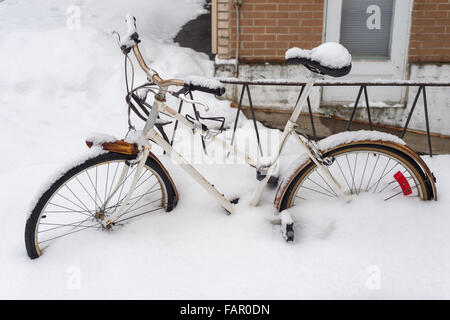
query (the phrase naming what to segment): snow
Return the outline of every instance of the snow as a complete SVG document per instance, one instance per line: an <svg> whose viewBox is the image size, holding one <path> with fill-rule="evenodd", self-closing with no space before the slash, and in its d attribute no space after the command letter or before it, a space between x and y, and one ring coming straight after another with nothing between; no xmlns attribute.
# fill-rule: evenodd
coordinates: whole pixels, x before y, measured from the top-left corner
<svg viewBox="0 0 450 320"><path fill-rule="evenodd" d="M373 101L369 100L368 103L370 108L384 108L388 107L397 108L401 108L405 106L402 104L389 104L383 101ZM357 106L358 108L363 107L364 107L365 109L366 105L365 101L360 101L363 99L360 99ZM354 108L354 103L349 103L351 104L343 104L343 107L350 108Z"/></svg>
<svg viewBox="0 0 450 320"><path fill-rule="evenodd" d="M214 79L211 79L199 76L189 76L185 78L184 82L186 85L190 85L203 87L211 89L217 89L224 88L223 84L218 80Z"/></svg>
<svg viewBox="0 0 450 320"><path fill-rule="evenodd" d="M421 81L413 80L403 80L381 79L369 80L365 81L343 80L328 80L319 79L315 81L315 84L326 85L340 84L345 85L355 85L367 84L368 86L373 85L389 86L392 85L418 86L424 84L432 86L450 86L450 82L446 81L426 80ZM273 83L281 85L285 84L288 85L296 84L299 85L305 84L305 82L294 80L284 79L280 78L274 79L269 79L265 78L259 79L247 79L231 77L219 77L218 80L224 83L228 83L232 84L236 83L240 83L243 81L247 82L250 84L264 84Z"/></svg>
<svg viewBox="0 0 450 320"><path fill-rule="evenodd" d="M203 154L199 137L191 138L189 130L179 130L175 138L174 147L195 163L199 170L226 195L241 197L235 214L229 215L189 177L157 148L153 149L172 175L180 195L179 205L171 212L148 215L112 232L86 232L57 243L41 258L31 261L26 254L23 239L24 226L33 200L40 191L69 167L101 150L87 150L84 137L90 132L105 132L121 138L127 133L123 56L111 31L125 29L123 18L128 11L135 15L142 42L140 47L149 64L165 78L194 76L213 77L213 64L205 55L174 45L171 39L182 24L203 11L202 1L186 0L146 1L78 1L82 15L81 29L72 31L66 28L68 0L7 0L0 3L0 114L1 142L6 152L0 161L0 200L3 206L0 228L0 298L84 299L89 298L205 299L388 298L450 298L450 235L448 231L450 198L449 155L424 158L438 179L439 201L382 201L369 195L355 198L351 203L310 203L288 211L295 223L296 238L293 244L286 244L280 232L280 226L270 222L278 216L273 206L274 190L267 189L258 208L247 206L257 182L254 169L225 156L221 148L207 141L208 157ZM257 155L253 124L241 115L235 141L239 147L248 147L251 154ZM212 95L195 92L194 97L205 101L212 106L206 115L225 115L229 127L235 116L235 109L229 108L229 102L215 99ZM258 123L264 155L277 147L281 132L264 128ZM301 152L292 138L278 162L285 169ZM380 287L367 286L373 275L372 270L379 270ZM145 80L145 75L137 71L137 85ZM171 97L168 101L172 108L178 108L178 101ZM221 135L231 140L231 129ZM138 130L144 124L133 118ZM191 107L185 104L183 111L192 111Z"/></svg>
<svg viewBox="0 0 450 320"><path fill-rule="evenodd" d="M318 142L320 150L326 151L327 150L335 147L342 144L347 143L366 140L371 141L389 141L404 145L406 144L402 139L394 135L387 133L377 131L363 130L357 131L349 131L343 132L333 135L321 140Z"/></svg>
<svg viewBox="0 0 450 320"><path fill-rule="evenodd" d="M222 59L217 56L219 55L216 55L215 58L215 64L218 65L235 65L236 63L236 59Z"/></svg>
<svg viewBox="0 0 450 320"><path fill-rule="evenodd" d="M142 146L147 145L144 133L142 130L131 130L127 135L125 139L123 140L129 143L136 143L139 147Z"/></svg>
<svg viewBox="0 0 450 320"><path fill-rule="evenodd" d="M103 133L92 133L86 137L86 141L89 141L93 143L93 145L101 145L104 143L109 143L114 142L118 140L115 136L109 134Z"/></svg>
<svg viewBox="0 0 450 320"><path fill-rule="evenodd" d="M121 38L121 45L127 47L125 48L130 48L134 46L137 42L132 39L131 40L131 36L137 32L136 23L135 18L129 13L127 14L126 15L125 20L127 27L127 31Z"/></svg>
<svg viewBox="0 0 450 320"><path fill-rule="evenodd" d="M285 57L287 61L287 59L298 58L302 58L314 61L319 63L324 66L335 69L343 68L349 66L351 63L351 56L347 49L339 43L331 42L326 42L313 49L309 50L302 49L297 47L294 47L286 51Z"/></svg>

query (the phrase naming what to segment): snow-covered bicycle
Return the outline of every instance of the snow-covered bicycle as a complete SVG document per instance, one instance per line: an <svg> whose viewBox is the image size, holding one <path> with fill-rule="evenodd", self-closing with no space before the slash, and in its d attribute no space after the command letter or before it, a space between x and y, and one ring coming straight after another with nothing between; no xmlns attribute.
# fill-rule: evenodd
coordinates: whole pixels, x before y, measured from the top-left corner
<svg viewBox="0 0 450 320"><path fill-rule="evenodd" d="M223 127L223 118L207 118L222 124L214 129L209 128L197 113L195 117L183 116L166 104L166 95L171 95L190 103L202 104L187 98L188 93L197 90L221 96L226 90L219 81L193 77L183 80L174 79L164 80L152 69L147 66L139 50L139 38L134 17L127 15L126 20L129 31L119 41L127 62L131 50L149 81L136 88L128 89L127 100L129 107L145 120L145 128L124 140L117 140L107 136L97 136L87 142L88 146L96 150L90 157L75 165L52 182L36 202L26 223L25 234L26 249L30 258L36 258L43 254L50 244L60 238L89 229L107 230L128 220L151 212L172 210L178 202L177 188L167 170L151 151L152 143L157 144L171 157L230 213L234 212L234 204L219 191L176 151L161 132L156 131L165 123L159 118L161 114L167 115L202 136L223 145L231 153L243 158L248 164L256 169L259 182L251 201L251 205L257 205L266 186L277 169L277 161L289 136L294 138L305 152L291 165L288 175L279 184L275 199L275 207L281 211L306 201L349 201L352 197L364 192L376 193L386 201L399 196L429 200L437 198L434 176L421 158L400 139L389 134L373 131L346 132L333 135L316 143L300 132L296 122L316 79L326 75L338 77L348 74L351 69L351 57L345 48L335 43L327 43L311 50L292 48L286 52L286 62L305 66L310 72L305 88L285 126L277 153L269 163L263 163L219 137ZM287 218L281 220L286 240L293 241L294 232L291 219ZM154 102L151 106L145 101L149 92L154 93ZM170 91L170 87L179 87L178 91Z"/></svg>

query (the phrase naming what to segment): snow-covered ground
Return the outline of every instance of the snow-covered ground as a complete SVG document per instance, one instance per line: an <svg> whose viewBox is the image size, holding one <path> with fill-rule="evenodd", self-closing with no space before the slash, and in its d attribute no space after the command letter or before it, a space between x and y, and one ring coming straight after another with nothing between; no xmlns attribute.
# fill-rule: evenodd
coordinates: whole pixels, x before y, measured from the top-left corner
<svg viewBox="0 0 450 320"><path fill-rule="evenodd" d="M193 149L193 162L224 194L241 197L235 215L227 216L218 204L167 158L160 156L174 179L180 194L179 205L170 213L148 215L112 232L88 232L55 244L44 256L31 262L26 255L23 238L24 228L30 204L45 182L61 167L86 153L84 138L91 132L106 132L122 138L127 130L124 94L123 57L110 31L114 29L124 32L123 17L127 11L136 15L143 54L162 77L211 76L213 64L205 55L173 44L171 40L183 23L203 12L201 0L116 1L4 0L0 6L0 122L3 156L0 161L0 200L3 206L0 230L0 298L142 298L159 299L274 298L450 298L450 217L448 209L450 205L450 155L425 158L438 180L439 202L400 201L381 202L369 196L358 197L348 204L310 203L291 211L296 223L296 241L286 245L278 227L268 222L277 214L272 204L274 190L267 190L261 205L255 209L247 205L256 183L255 172L243 164L225 164L218 148L208 144L209 157L203 157L198 136L193 144L188 132L179 131L175 142L176 148L187 154ZM229 124L234 116L228 102L197 94L211 104L211 113L225 115ZM252 139L252 123L242 119L236 140L243 146ZM260 127L265 152L276 144L279 132ZM300 153L291 140L280 162L284 167ZM78 6L81 17L79 30L73 19L73 5ZM137 72L137 83L143 82L143 75Z"/></svg>

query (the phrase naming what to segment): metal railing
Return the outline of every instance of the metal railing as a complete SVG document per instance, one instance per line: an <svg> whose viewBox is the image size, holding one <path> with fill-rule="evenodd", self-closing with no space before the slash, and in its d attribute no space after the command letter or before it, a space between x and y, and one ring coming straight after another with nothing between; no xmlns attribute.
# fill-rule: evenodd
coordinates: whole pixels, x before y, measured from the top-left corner
<svg viewBox="0 0 450 320"><path fill-rule="evenodd" d="M365 100L365 104L370 130L373 130L373 126L369 102L367 87L372 86L391 86L419 87L408 115L400 137L403 138L405 135L420 95L422 95L423 99L426 129L428 142L429 155L432 156L432 150L426 89L428 87L450 87L450 82L428 82L409 80L397 80L393 81L387 80L377 80L365 82L357 81L348 81L318 80L313 85L322 87L329 86L358 86L360 87L349 119L345 130L349 130L353 121L362 94L364 93ZM223 78L219 80L225 84L238 85L242 85L238 106L238 110L236 116L233 129L232 144L234 139L240 112L242 111L242 103L245 91L246 92L254 126L259 150L262 155L262 151L258 129L256 123L254 108L251 96L250 86L292 86L299 87L299 94L297 99L297 103L306 84L305 82L261 79L262 80L242 80L235 78ZM317 136L315 128L310 99L308 97L307 102L309 117L313 134L315 140L317 140Z"/></svg>

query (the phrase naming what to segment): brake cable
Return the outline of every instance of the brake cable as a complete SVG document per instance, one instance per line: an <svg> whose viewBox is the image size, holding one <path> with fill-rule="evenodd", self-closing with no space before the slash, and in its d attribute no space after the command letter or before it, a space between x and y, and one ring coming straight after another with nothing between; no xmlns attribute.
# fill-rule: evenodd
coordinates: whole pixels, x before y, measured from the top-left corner
<svg viewBox="0 0 450 320"><path fill-rule="evenodd" d="M134 82L134 67L132 62L128 55L129 54L125 54L124 68L125 74L125 78L127 94L128 112L128 131L125 137L126 138L130 132L130 131L135 130L136 130L131 121L131 101L129 98L130 94L133 90ZM128 60L130 62L132 69L132 75L131 90L130 92L128 77L128 71L127 64Z"/></svg>

